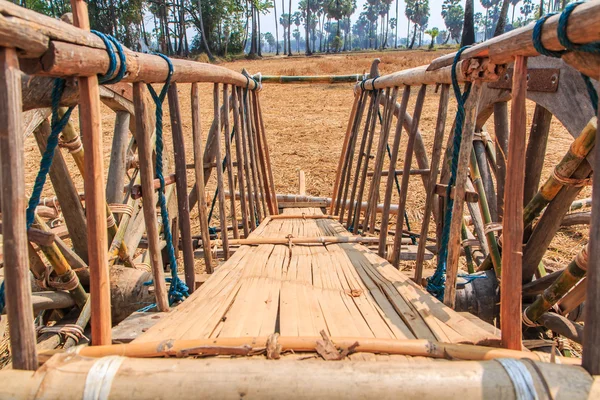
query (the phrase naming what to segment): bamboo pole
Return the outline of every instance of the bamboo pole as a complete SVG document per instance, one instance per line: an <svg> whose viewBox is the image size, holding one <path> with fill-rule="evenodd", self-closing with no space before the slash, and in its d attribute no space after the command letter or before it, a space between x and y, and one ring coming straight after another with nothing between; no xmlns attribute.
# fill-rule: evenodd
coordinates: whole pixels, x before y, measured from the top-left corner
<svg viewBox="0 0 600 400"><path fill-rule="evenodd" d="M420 239L418 243L414 280L419 284L422 280L426 241L423 239L427 236L433 208L435 188L437 181L439 165L446 122L450 87L447 83L441 86L436 126L434 136L429 179L426 191L426 197L423 220L420 233Z"/></svg>
<svg viewBox="0 0 600 400"><path fill-rule="evenodd" d="M152 155L151 132L153 128L150 126L148 118L148 108L146 102L146 88L144 84L140 83L135 83L133 87L138 150L141 184L146 195L142 197L143 209L143 214L146 227L149 249L150 261L152 269L156 300L157 308L160 312L165 312L169 310L167 290L165 282L162 258L159 242L158 220L156 214L156 199L153 188L153 181L154 173L152 165Z"/></svg>
<svg viewBox="0 0 600 400"><path fill-rule="evenodd" d="M546 150L547 144L552 118L552 113L539 105L536 105L534 113L528 141L526 155L526 168L525 181L524 205L527 205L537 192L539 186Z"/></svg>
<svg viewBox="0 0 600 400"><path fill-rule="evenodd" d="M240 204L244 237L248 237L250 232L249 223L250 219L248 210L245 185L245 168L241 136L242 136L242 132L240 120L240 102L239 91L241 90L233 86L232 91L232 103L234 127L235 134L234 136L236 145L237 173Z"/></svg>
<svg viewBox="0 0 600 400"><path fill-rule="evenodd" d="M587 282L585 318L582 364L589 374L596 375L600 374L600 321L597 316L600 315L600 267L599 263L600 259L600 198L597 193L600 193L600 179L594 179L592 190L596 195L592 200L592 223L590 227L589 241L588 243L589 257ZM600 145L598 145L599 140L596 140L597 143L594 152L594 171L600 171ZM600 118L600 110L598 110L598 118Z"/></svg>
<svg viewBox="0 0 600 400"><path fill-rule="evenodd" d="M246 180L246 190L243 185L240 187L240 191L247 190L249 211L251 226L250 231L253 231L257 227L255 198L251 173L250 159L247 142L248 138L247 127L248 129L245 100L245 94L241 88L237 88L241 122L241 129L240 131L242 139L242 148L244 169Z"/></svg>
<svg viewBox="0 0 600 400"><path fill-rule="evenodd" d="M484 142L485 138L481 136L485 133L481 132L478 137L473 142L473 149L476 159L483 189L484 189L490 216L490 222L497 221L498 219L496 196L494 185L487 158L485 146Z"/></svg>
<svg viewBox="0 0 600 400"><path fill-rule="evenodd" d="M256 215L257 224L263 219L260 186L260 179L258 175L258 170L255 157L253 135L254 137L253 126L252 110L250 106L250 95L249 91L245 91L244 102L247 130L246 129L247 137L247 144L248 146L246 150L248 153L249 164L253 188L251 194L254 198L254 203L255 207L253 211Z"/></svg>
<svg viewBox="0 0 600 400"><path fill-rule="evenodd" d="M202 137L200 111L200 101L198 83L193 83L191 89L191 101L192 129L194 164L195 177L196 179L195 189L198 193L198 216L200 225L202 245L204 249L211 249L207 212L207 207L205 193L205 188L203 164L202 151ZM212 255L210 251L204 251L205 270L209 274L213 272L212 259ZM235 88L233 94L235 95Z"/></svg>
<svg viewBox="0 0 600 400"><path fill-rule="evenodd" d="M270 158L270 153L266 133L260 100L260 92L256 94L256 98L259 118L260 126L260 132L261 142L264 153L267 169L269 185L270 192L271 198L271 202L273 209L270 214L272 215L276 215L279 213L273 173L272 166Z"/></svg>
<svg viewBox="0 0 600 400"><path fill-rule="evenodd" d="M413 116L413 123L409 132L408 141L404 159L403 173L399 197L398 217L396 220L395 232L402 232L408 192L408 187L410 175L409 172L411 168L415 141L427 88L426 84L421 86L418 93ZM402 246L401 245L402 234L395 235L391 262L397 269L399 266Z"/></svg>
<svg viewBox="0 0 600 400"><path fill-rule="evenodd" d="M396 167L401 138L402 131L407 108L410 97L411 87L405 85L397 119L396 128L390 156L390 160L388 172L388 178L386 182L386 190L385 190L383 207L381 215L380 234L380 242L378 249L378 253L380 257L385 257L386 247L383 239L387 237L389 225L389 216L393 191L394 179L389 178L394 172ZM401 215L397 214L399 219L404 217Z"/></svg>
<svg viewBox="0 0 600 400"><path fill-rule="evenodd" d="M525 309L524 316L529 320L525 323L528 325L534 325L545 312L549 310L568 292L585 276L588 266L588 247L586 244L577 255L562 272L558 278L547 288L544 291L541 295L537 297L536 301Z"/></svg>
<svg viewBox="0 0 600 400"><path fill-rule="evenodd" d="M394 86L391 97L387 95L387 91L384 99L384 114L382 127L381 129L376 159L373 168L374 169L370 187L370 191L368 199L369 206L366 211L363 222L363 229L369 228L369 231L372 235L375 231L376 215L377 204L379 200L381 179L383 171L382 170L388 146L389 136L398 92L398 88Z"/></svg>
<svg viewBox="0 0 600 400"><path fill-rule="evenodd" d="M80 115L80 126L83 137L83 145L88 151L85 160L85 170L87 178L84 182L86 197L86 211L88 234L88 251L90 274L91 317L93 344L98 345L111 343L110 280L109 276L107 254L108 244L106 231L107 227L106 214L104 210L106 206L105 189L102 182L104 174L101 119L98 82L96 74L105 71L100 71L86 76L78 77L78 85L80 93L79 111ZM86 2L82 0L71 0L71 6L73 13L74 25L84 30L89 31L89 22Z"/></svg>
<svg viewBox="0 0 600 400"><path fill-rule="evenodd" d="M494 103L494 125L496 145L496 165L497 201L498 222L502 222L503 217L506 168L506 164L508 152L509 124L508 121L508 111L507 102Z"/></svg>
<svg viewBox="0 0 600 400"><path fill-rule="evenodd" d="M36 341L32 315L31 287L29 281L28 243L27 238L24 174L24 155L21 113L21 76L17 52L15 48L0 48L0 158L2 187L0 191L2 218L2 248L4 260L4 278L6 305L9 322L10 343L13 369L37 370Z"/></svg>
<svg viewBox="0 0 600 400"><path fill-rule="evenodd" d="M233 156L230 133L229 112L229 101L226 100L229 98L229 85L223 85L223 102L225 117L223 120L224 132L225 152L226 168L228 181L229 191L233 193L235 186L233 167ZM230 198L230 211L232 223L233 238L239 238L238 223L236 212L236 207L235 198Z"/></svg>
<svg viewBox="0 0 600 400"><path fill-rule="evenodd" d="M258 218L261 222L268 214L266 198L266 188L263 174L261 173L262 167L262 163L259 157L258 150L258 142L257 137L258 129L254 111L254 105L252 93L248 92L247 100L249 132L250 154L253 161L253 166L254 176L256 177L257 189L256 193L258 209Z"/></svg>
<svg viewBox="0 0 600 400"><path fill-rule="evenodd" d="M319 83L327 83L331 84L338 83L355 83L363 79L364 74L350 74L346 75L334 75L300 76L267 75L253 75L254 79L260 80L260 83L286 84L291 83L299 84L306 83L310 84Z"/></svg>
<svg viewBox="0 0 600 400"><path fill-rule="evenodd" d="M173 143L175 170L177 178L175 183L177 195L179 229L181 233L181 244L183 252L184 269L186 285L191 294L195 289L195 281L194 258L190 220L190 209L187 188L187 179L186 160L184 136L181 118L181 112L178 94L177 83L172 83L168 90L168 99L170 114Z"/></svg>
<svg viewBox="0 0 600 400"><path fill-rule="evenodd" d="M123 193L122 189L124 184L124 178L127 171L126 162L129 127L131 116L128 112L122 111L116 111L115 123L113 139L111 149L111 153L110 162L108 170L106 189L106 196L108 204L115 203L121 203L123 200Z"/></svg>
<svg viewBox="0 0 600 400"><path fill-rule="evenodd" d="M255 138L257 155L260 162L260 168L264 189L266 202L268 206L269 215L278 214L278 209L275 192L270 160L268 144L267 143L264 122L262 116L262 111L260 105L259 92L252 92L252 97L253 115L256 128Z"/></svg>
<svg viewBox="0 0 600 400"><path fill-rule="evenodd" d="M221 229L221 238L224 250L224 258L226 261L229 257L229 250L226 213L225 208L224 182L222 161L221 142L220 138L217 137L216 144L216 159L217 181L218 198L219 208L219 217ZM219 84L215 83L213 86L213 91L214 119L217 124L217 130L216 128L217 136L221 131L221 124L219 108ZM227 114L224 118L228 118ZM227 131L225 134L229 134Z"/></svg>
<svg viewBox="0 0 600 400"><path fill-rule="evenodd" d="M450 229L450 240L448 246L446 281L444 295L444 303L454 309L456 293L456 279L458 271L458 263L460 255L460 232L463 221L463 217L464 201L466 189L468 166L472 148L472 142L476 121L476 116L482 88L482 83L476 80L472 85L469 97L466 102L465 107L465 121L462 133L462 137L459 154L457 173L454 189L454 199Z"/></svg>
<svg viewBox="0 0 600 400"><path fill-rule="evenodd" d="M504 236L502 257L503 275L501 281L500 317L503 347L519 351L522 347L521 336L521 309L522 305L521 294L522 259L523 215L523 201L525 162L526 117L527 73L527 57L517 56L514 63L509 146L508 155L505 197L504 201L505 209L504 215L506 220L511 222L503 224Z"/></svg>

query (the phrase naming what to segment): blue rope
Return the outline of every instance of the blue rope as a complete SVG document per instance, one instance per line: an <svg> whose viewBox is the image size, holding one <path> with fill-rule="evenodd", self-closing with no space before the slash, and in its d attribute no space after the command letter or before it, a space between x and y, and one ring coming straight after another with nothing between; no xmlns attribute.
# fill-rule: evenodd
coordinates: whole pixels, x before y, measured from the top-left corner
<svg viewBox="0 0 600 400"><path fill-rule="evenodd" d="M548 14L537 21L533 31L533 37L532 35L533 44L537 52L543 55L551 57L560 58L568 51L578 51L596 54L600 54L600 43L580 44L573 43L567 36L568 21L571 14L577 6L585 2L579 1L566 6L564 10L560 15L557 28L557 34L560 44L567 50L557 51L548 50L544 47L542 41L542 29L545 22L548 18L556 14ZM581 75L585 84L594 110L598 112L598 95L589 77L582 73Z"/></svg>
<svg viewBox="0 0 600 400"><path fill-rule="evenodd" d="M163 173L163 152L164 148L163 141L163 103L166 97L167 93L173 73L173 66L169 58L162 54L157 54L167 62L168 66L168 75L160 94L157 94L153 87L149 84L147 84L148 89L156 105L156 126L155 130L156 134L156 161L155 172L160 184L160 188L158 192L163 228L171 270L171 284L169 290L169 304L183 301L189 294L187 285L178 277L177 270L177 259L175 253L165 194L165 179Z"/></svg>
<svg viewBox="0 0 600 400"><path fill-rule="evenodd" d="M109 58L109 67L106 73L99 77L99 83L104 84L112 84L117 83L122 80L127 70L127 62L123 47L118 40L111 36L98 31L93 30L90 31L100 37L104 41ZM113 77L117 64L117 57L114 52L113 45L117 49L120 65L117 75Z"/></svg>
<svg viewBox="0 0 600 400"><path fill-rule="evenodd" d="M471 83L466 83L464 93L461 93L460 86L457 77L456 69L462 52L470 46L465 46L457 52L452 65L452 86L457 102L457 110L456 114L451 165L451 174L446 191L446 201L447 199L443 228L438 257L438 262L436 270L432 277L428 279L427 289L432 295L436 296L439 300L443 300L446 276L446 272L449 238L450 240L450 228L452 217L452 212L454 200L450 196L452 187L455 185L458 168L458 161L465 117L465 103L470 93L471 87Z"/></svg>
<svg viewBox="0 0 600 400"><path fill-rule="evenodd" d="M61 118L58 112L60 105L60 100L66 86L66 80L58 78L54 80L54 84L51 96L52 115L51 122L51 132L47 140L46 148L42 156L39 169L28 205L26 212L26 225L28 230L33 223L35 218L35 210L39 203L41 196L47 177L50 168L52 163L55 151L59 141L59 135L68 123L73 107L69 108Z"/></svg>
<svg viewBox="0 0 600 400"><path fill-rule="evenodd" d="M2 283L0 285L0 313L4 310L5 306L5 285L3 280Z"/></svg>

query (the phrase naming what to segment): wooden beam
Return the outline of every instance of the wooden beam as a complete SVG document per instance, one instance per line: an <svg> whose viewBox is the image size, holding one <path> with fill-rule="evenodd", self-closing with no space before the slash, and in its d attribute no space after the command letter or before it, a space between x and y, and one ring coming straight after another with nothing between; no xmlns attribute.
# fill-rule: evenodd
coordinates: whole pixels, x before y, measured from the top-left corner
<svg viewBox="0 0 600 400"><path fill-rule="evenodd" d="M149 245L149 253L154 282L157 309L162 312L168 311L169 307L161 251L159 244L159 239L158 222L156 212L156 198L154 194L154 186L153 182L154 172L152 164L152 155L153 147L151 143L151 133L153 130L149 123L148 116L148 109L145 98L147 90L144 83L133 83L136 126L140 171L141 185L145 193L152 193L152 195L146 195L142 197L143 211Z"/></svg>
<svg viewBox="0 0 600 400"><path fill-rule="evenodd" d="M514 63L514 69L512 91L511 114L506 183L504 202L505 208L504 212L505 220L510 222L503 225L503 238L502 267L500 313L502 340L502 346L508 349L521 350L522 346L522 284L521 279L522 275L523 229L523 194L524 190L526 125L527 121L526 106L527 84L527 57L517 56Z"/></svg>
<svg viewBox="0 0 600 400"><path fill-rule="evenodd" d="M583 351L583 355L582 366L592 375L596 375L600 374L600 320L598 317L600 314L600 194L600 179L593 179L592 192L596 194L592 199L592 222L590 228L588 247L588 259L587 282ZM600 171L600 139L596 135L596 145L594 151L594 171ZM597 114L600 120L600 109Z"/></svg>
<svg viewBox="0 0 600 400"><path fill-rule="evenodd" d="M21 73L17 53L14 48L0 48L0 176L1 184L0 193L2 217L3 253L4 260L10 260L10 263L5 263L4 272L5 297L9 323L10 341L13 369L33 370L37 369L36 339L32 311L31 288L29 280L29 267L26 222L26 208L23 140L21 114Z"/></svg>
<svg viewBox="0 0 600 400"><path fill-rule="evenodd" d="M496 143L496 162L497 204L498 222L502 222L504 207L504 194L506 170L506 165L508 149L509 128L508 117L508 109L507 102L494 103L494 126Z"/></svg>
<svg viewBox="0 0 600 400"><path fill-rule="evenodd" d="M79 113L80 117L80 127L83 138L83 144L87 154L85 158L85 176L84 185L86 196L86 211L88 234L88 263L90 270L91 322L93 345L105 345L111 343L111 324L110 283L107 254L108 243L107 234L106 205L105 189L103 181L104 173L100 102L98 79L95 72L89 76L82 76L78 78L78 85L80 93ZM71 0L71 6L73 11L74 25L86 31L90 30L87 5L83 0Z"/></svg>
<svg viewBox="0 0 600 400"><path fill-rule="evenodd" d="M113 139L111 149L111 154L108 172L106 188L106 198L108 203L123 203L123 191L124 179L126 172L126 160L129 132L129 127L131 115L127 112L123 111L117 111L115 118L115 123Z"/></svg>

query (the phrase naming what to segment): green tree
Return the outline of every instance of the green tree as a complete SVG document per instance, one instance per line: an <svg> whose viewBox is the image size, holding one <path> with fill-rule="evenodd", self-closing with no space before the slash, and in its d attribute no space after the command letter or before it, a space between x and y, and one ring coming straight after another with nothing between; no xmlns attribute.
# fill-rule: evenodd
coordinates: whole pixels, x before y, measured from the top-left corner
<svg viewBox="0 0 600 400"><path fill-rule="evenodd" d="M446 37L446 43L452 38L458 42L461 36L462 31L465 17L464 10L459 0L444 0L442 7L442 16L447 29L449 33Z"/></svg>
<svg viewBox="0 0 600 400"><path fill-rule="evenodd" d="M439 30L436 26L431 29L424 32L429 35L431 37L431 41L429 47L429 48L431 51L434 47L434 43L436 38L439 34Z"/></svg>
<svg viewBox="0 0 600 400"><path fill-rule="evenodd" d="M410 22L414 24L413 32L413 36L409 46L408 46L411 50L415 43L417 32L418 27L422 28L428 23L429 13L429 0L406 0L406 8L405 13Z"/></svg>

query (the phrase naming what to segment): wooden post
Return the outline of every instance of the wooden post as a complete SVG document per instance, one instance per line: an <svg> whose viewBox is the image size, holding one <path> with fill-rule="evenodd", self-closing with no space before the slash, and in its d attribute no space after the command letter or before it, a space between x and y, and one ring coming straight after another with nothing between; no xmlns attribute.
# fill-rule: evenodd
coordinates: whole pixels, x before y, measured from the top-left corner
<svg viewBox="0 0 600 400"><path fill-rule="evenodd" d="M268 144L266 136L266 132L263 118L262 114L262 110L259 93L256 93L256 99L258 111L260 127L260 134L262 147L264 151L264 155L266 164L270 190L271 202L273 209L271 212L271 215L276 215L279 213L278 206L277 197L274 184L274 180L270 155Z"/></svg>
<svg viewBox="0 0 600 400"><path fill-rule="evenodd" d="M503 270L501 282L500 318L502 337L502 346L509 349L518 350L522 349L521 335L522 331L522 298L521 289L522 265L523 209L523 194L524 190L526 125L527 120L526 109L527 81L527 57L517 56L514 63L511 110L510 133L508 153L507 172L505 185L504 210L505 221L510 221L503 226L503 241L502 264Z"/></svg>
<svg viewBox="0 0 600 400"><path fill-rule="evenodd" d="M536 105L534 113L529 137L527 146L526 157L525 179L524 190L524 199L523 204L526 206L538 191L546 150L549 132L552 119L552 113L539 105Z"/></svg>
<svg viewBox="0 0 600 400"><path fill-rule="evenodd" d="M498 222L502 222L503 217L506 168L506 162L507 158L509 134L508 113L508 109L507 102L494 103L494 125L496 141L496 162L497 204Z"/></svg>
<svg viewBox="0 0 600 400"><path fill-rule="evenodd" d="M152 155L153 147L151 143L151 133L154 129L150 125L148 118L148 108L146 104L146 85L138 82L133 84L134 101L139 162L141 184L144 195L142 199L144 218L146 227L148 242L148 248L152 270L154 283L157 308L160 312L165 312L169 310L169 306L159 239L158 222L156 212L156 195L153 184L154 173L152 161Z"/></svg>
<svg viewBox="0 0 600 400"><path fill-rule="evenodd" d="M247 98L249 125L249 131L250 154L253 161L253 167L254 175L256 178L257 187L256 196L256 204L260 206L257 208L258 212L259 222L268 215L265 191L266 193L266 187L264 177L261 172L262 168L262 163L258 155L258 143L257 138L258 130L257 121L255 117L253 96L253 92L249 91Z"/></svg>
<svg viewBox="0 0 600 400"><path fill-rule="evenodd" d="M351 136L354 128L355 122L355 118L360 100L362 99L362 94L354 93L354 100L351 111L344 140L341 151L335 178L334 183L332 194L332 200L329 211L330 215L334 215L334 209L339 193L339 189L341 178L341 173L346 157Z"/></svg>
<svg viewBox="0 0 600 400"><path fill-rule="evenodd" d="M248 118L245 105L244 92L242 88L238 88L238 96L241 124L240 132L241 136L243 158L243 162L246 180L246 187L242 186L240 188L240 192L247 190L248 202L251 226L249 231L253 231L257 225L255 209L255 199L253 187L253 182L251 176L251 170L249 153L247 143L248 140L247 135L247 118Z"/></svg>
<svg viewBox="0 0 600 400"><path fill-rule="evenodd" d="M434 195L437 178L446 121L449 96L449 84L444 84L441 88L436 127L433 143L432 155L428 185L426 194L426 198L423 221L421 229L417 252L416 260L415 275L414 279L417 284L421 283L422 277L423 265L425 253L426 237L428 233L429 225L435 196Z"/></svg>
<svg viewBox="0 0 600 400"><path fill-rule="evenodd" d="M191 89L192 128L194 163L194 168L196 180L195 189L197 192L199 221L200 225L201 235L205 264L205 269L207 273L213 273L212 260L212 256L208 223L207 212L207 207L205 193L205 187L203 163L202 142L199 89L197 83L193 83Z"/></svg>
<svg viewBox="0 0 600 400"><path fill-rule="evenodd" d="M258 92L254 91L252 93L252 99L253 115L256 129L255 134L257 157L260 162L260 170L264 188L264 196L270 214L276 214L278 213L276 201L276 195L274 189L273 177L270 164L268 146L266 142L266 136L264 130L264 123L261 111Z"/></svg>
<svg viewBox="0 0 600 400"><path fill-rule="evenodd" d="M410 96L411 86L405 86L403 92L400 108L397 119L397 123L391 153L388 172L388 178L386 182L386 188L381 216L380 239L378 250L379 257L385 257L386 247L386 240L388 232L389 218L389 212L391 205L394 181L393 177L395 172L404 120Z"/></svg>
<svg viewBox="0 0 600 400"><path fill-rule="evenodd" d="M223 85L223 105L225 108L225 117L223 120L224 130L225 152L226 168L228 180L229 192L234 194L235 190L235 185L233 167L233 156L230 133L229 112L229 85ZM236 207L235 196L231 196L230 201L230 209L232 224L233 236L235 239L239 239L238 221L236 214Z"/></svg>
<svg viewBox="0 0 600 400"><path fill-rule="evenodd" d="M26 225L26 207L24 165L24 153L21 114L22 110L21 77L17 52L15 48L0 48L0 144L1 186L0 192L2 217L2 225L6 307L9 321L10 340L13 369L37 370L36 338L32 312L31 287L29 277L28 245Z"/></svg>
<svg viewBox="0 0 600 400"><path fill-rule="evenodd" d="M221 142L217 135L221 132L221 124L219 108L219 84L215 83L213 87L214 115L214 119L217 124L216 157L217 183L219 209L219 215L221 230L221 239L223 244L224 258L226 261L229 257L229 247L228 242L227 221L225 209L225 205L224 182L222 161ZM227 114L224 118L228 118ZM225 134L229 134L227 131Z"/></svg>
<svg viewBox="0 0 600 400"><path fill-rule="evenodd" d="M105 345L111 343L111 320L110 289L107 250L108 246L107 231L105 187L103 181L104 174L101 117L98 80L96 75L88 77L78 77L78 84L80 95L79 109L80 119L80 127L83 138L83 145L86 150L85 165L86 178L84 182L86 197L86 211L88 234L88 263L90 271L90 291L92 312L91 317L92 341L93 345ZM82 0L71 0L71 4L75 26L85 30L90 30L87 8L87 4Z"/></svg>
<svg viewBox="0 0 600 400"><path fill-rule="evenodd" d="M246 113L247 135L248 145L247 149L250 162L250 169L253 186L253 190L251 194L254 198L255 210L258 222L260 222L263 218L263 210L264 212L263 204L264 198L261 199L261 192L260 177L258 173L258 169L255 149L252 110L250 103L250 99L251 95L250 91L247 91L244 99L244 103L246 108Z"/></svg>
<svg viewBox="0 0 600 400"><path fill-rule="evenodd" d="M184 265L185 280L190 294L195 290L195 283L194 256L192 241L192 236L190 222L190 209L187 188L187 177L185 147L177 85L176 83L172 83L168 90L168 98L172 130L175 168L178 211L178 218L181 237ZM175 241L173 246L178 247L178 241Z"/></svg>
<svg viewBox="0 0 600 400"><path fill-rule="evenodd" d="M463 213L466 184L468 177L468 167L472 149L472 140L474 133L479 100L481 95L481 89L482 85L480 81L475 81L472 85L470 95L465 104L465 121L463 129L458 162L458 170L456 178L454 194L454 199L450 229L450 238L448 246L446 281L444 295L444 303L454 309L456 293L456 279L458 271L458 265L461 248L461 228L463 221Z"/></svg>
<svg viewBox="0 0 600 400"><path fill-rule="evenodd" d="M422 110L427 88L427 85L421 85L418 95L413 115L413 123L409 134L407 146L405 154L400 194L398 214L396 220L396 234L394 238L394 243L392 255L392 265L399 269L401 247L402 231L403 227L409 180L415 141Z"/></svg>
<svg viewBox="0 0 600 400"><path fill-rule="evenodd" d="M117 111L116 114L113 140L111 150L111 154L106 187L106 198L108 203L123 203L123 193L124 179L127 168L126 161L128 142L128 138L130 119L130 114L125 111Z"/></svg>
<svg viewBox="0 0 600 400"><path fill-rule="evenodd" d="M586 301L583 347L583 355L582 366L592 375L600 375L600 320L598 317L600 314L600 179L593 179L592 191L595 195L592 199L592 215L588 246L588 259ZM600 140L596 135L596 144L594 152L594 171L600 171ZM598 118L600 121L600 111L598 111Z"/></svg>
<svg viewBox="0 0 600 400"><path fill-rule="evenodd" d="M244 237L248 237L250 231L249 224L249 215L246 196L247 193L245 183L245 166L242 143L242 128L240 120L240 89L234 86L232 89L232 104L235 135L237 167L238 186L240 193L240 201L242 220L242 224L244 232Z"/></svg>

